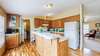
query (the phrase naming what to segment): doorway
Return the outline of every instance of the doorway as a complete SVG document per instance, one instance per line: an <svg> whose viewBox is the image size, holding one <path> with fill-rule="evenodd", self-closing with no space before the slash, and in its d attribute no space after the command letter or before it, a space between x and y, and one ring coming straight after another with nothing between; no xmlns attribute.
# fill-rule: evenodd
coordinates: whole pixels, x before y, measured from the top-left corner
<svg viewBox="0 0 100 56"><path fill-rule="evenodd" d="M84 30L83 28L84 32L84 47L95 51L100 52L100 28L98 28L97 29L96 24L100 22L100 20L90 20L92 21L88 20L90 21L85 22L87 21L84 22ZM92 18L91 17L91 19L92 19Z"/></svg>
<svg viewBox="0 0 100 56"><path fill-rule="evenodd" d="M24 40L26 41L30 41L30 20L29 19L25 19L24 22Z"/></svg>

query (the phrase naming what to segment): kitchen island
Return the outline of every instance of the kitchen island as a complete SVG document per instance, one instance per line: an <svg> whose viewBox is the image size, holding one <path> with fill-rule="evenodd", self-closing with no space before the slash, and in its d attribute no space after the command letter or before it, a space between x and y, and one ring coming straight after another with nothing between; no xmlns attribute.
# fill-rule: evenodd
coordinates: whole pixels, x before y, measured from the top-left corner
<svg viewBox="0 0 100 56"><path fill-rule="evenodd" d="M53 34L48 32L33 32L33 33L35 40L37 51L39 52L40 56L68 56L68 43L67 39L62 36L61 36L57 34Z"/></svg>

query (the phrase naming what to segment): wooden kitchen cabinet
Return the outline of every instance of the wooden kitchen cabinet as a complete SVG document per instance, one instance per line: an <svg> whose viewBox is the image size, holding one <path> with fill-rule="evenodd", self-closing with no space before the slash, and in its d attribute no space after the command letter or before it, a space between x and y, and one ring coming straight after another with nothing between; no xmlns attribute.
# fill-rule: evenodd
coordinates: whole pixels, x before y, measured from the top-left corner
<svg viewBox="0 0 100 56"><path fill-rule="evenodd" d="M68 42L69 41L65 40L58 43L59 44L58 51L58 56L68 56Z"/></svg>
<svg viewBox="0 0 100 56"><path fill-rule="evenodd" d="M64 26L64 22L60 20L58 20L57 23L57 28L63 28Z"/></svg>
<svg viewBox="0 0 100 56"><path fill-rule="evenodd" d="M37 50L40 55L41 56L67 56L68 54L68 40L66 38L62 38L58 39L60 38L56 39L58 38L54 39L47 39L43 36L41 36L35 33L32 34L35 35L36 40L36 44L35 42L37 49Z"/></svg>
<svg viewBox="0 0 100 56"><path fill-rule="evenodd" d="M49 24L49 20L42 20L42 23L45 24Z"/></svg>
<svg viewBox="0 0 100 56"><path fill-rule="evenodd" d="M55 20L53 21L52 22L52 28L63 28L64 26L64 22L61 20Z"/></svg>
<svg viewBox="0 0 100 56"><path fill-rule="evenodd" d="M42 24L48 24L48 28L63 28L64 26L64 21L62 20L46 20L35 18L35 27L37 28L42 26Z"/></svg>
<svg viewBox="0 0 100 56"><path fill-rule="evenodd" d="M20 38L19 34L20 20L20 15L12 14L7 14L7 18L6 23L7 23L6 28L6 48L8 49L18 47L20 43Z"/></svg>
<svg viewBox="0 0 100 56"><path fill-rule="evenodd" d="M80 20L80 16L78 15L74 15L76 16L71 16L59 19L55 20L46 20L38 18L35 18L35 27L37 28L41 26L43 25L41 24L45 24L45 23L50 25L47 27L52 28L64 28L64 22L75 21L79 21Z"/></svg>
<svg viewBox="0 0 100 56"><path fill-rule="evenodd" d="M18 29L20 26L20 16L16 16L16 28Z"/></svg>
<svg viewBox="0 0 100 56"><path fill-rule="evenodd" d="M49 25L50 21L49 20L45 20L37 18L36 17L34 23L35 21L35 28L41 27L43 24L48 24ZM49 27L50 26L48 26L48 27Z"/></svg>
<svg viewBox="0 0 100 56"><path fill-rule="evenodd" d="M42 21L43 20L39 19L36 18L34 22L35 22L35 27L37 28L41 26L42 25Z"/></svg>
<svg viewBox="0 0 100 56"><path fill-rule="evenodd" d="M56 27L56 22L52 21L51 23L51 27L54 28Z"/></svg>
<svg viewBox="0 0 100 56"><path fill-rule="evenodd" d="M44 39L42 37L35 35L36 40L36 44L37 50L41 56L44 56L44 52L43 54L44 50Z"/></svg>
<svg viewBox="0 0 100 56"><path fill-rule="evenodd" d="M18 47L20 42L19 33L15 33L13 34L6 34L6 48L8 49Z"/></svg>
<svg viewBox="0 0 100 56"><path fill-rule="evenodd" d="M8 29L9 27L9 25L13 17L14 18L16 19L16 25L15 23L16 27L14 28L18 29L20 26L20 15L12 14L7 14L7 21L6 19L7 25L6 25Z"/></svg>

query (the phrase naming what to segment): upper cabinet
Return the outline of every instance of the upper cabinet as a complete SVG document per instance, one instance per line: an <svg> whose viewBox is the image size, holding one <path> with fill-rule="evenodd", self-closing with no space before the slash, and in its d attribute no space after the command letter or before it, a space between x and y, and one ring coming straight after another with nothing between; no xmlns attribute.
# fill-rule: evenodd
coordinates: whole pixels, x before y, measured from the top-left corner
<svg viewBox="0 0 100 56"><path fill-rule="evenodd" d="M19 29L20 25L20 16L19 15L11 14L7 14L6 27L7 25L7 32L10 30L15 31Z"/></svg>
<svg viewBox="0 0 100 56"><path fill-rule="evenodd" d="M44 24L48 24L48 28L63 28L64 26L64 21L62 20L46 20L35 18L35 26L36 28L40 27Z"/></svg>
<svg viewBox="0 0 100 56"><path fill-rule="evenodd" d="M80 16L78 15L74 15L76 16L71 16L60 19L54 20L45 20L37 18L35 18L35 26L36 28L42 26L44 24L48 24L48 28L64 28L64 22L75 21L80 21Z"/></svg>
<svg viewBox="0 0 100 56"><path fill-rule="evenodd" d="M43 22L42 21L41 19L35 18L34 22L35 26L35 28L41 27Z"/></svg>
<svg viewBox="0 0 100 56"><path fill-rule="evenodd" d="M62 20L54 20L54 22L53 20L51 24L52 28L63 28L64 26L64 21Z"/></svg>
<svg viewBox="0 0 100 56"><path fill-rule="evenodd" d="M37 28L43 26L43 24L48 24L48 28L50 25L49 26L50 21L49 20L39 19L40 18L35 18L34 23L35 21L35 28Z"/></svg>
<svg viewBox="0 0 100 56"><path fill-rule="evenodd" d="M19 28L20 16L18 15L8 14L7 17L7 28Z"/></svg>

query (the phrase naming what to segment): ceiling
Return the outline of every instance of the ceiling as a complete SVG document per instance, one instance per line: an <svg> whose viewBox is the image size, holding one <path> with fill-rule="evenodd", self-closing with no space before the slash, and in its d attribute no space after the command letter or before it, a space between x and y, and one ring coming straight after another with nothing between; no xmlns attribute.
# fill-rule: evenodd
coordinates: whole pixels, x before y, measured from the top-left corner
<svg viewBox="0 0 100 56"><path fill-rule="evenodd" d="M96 20L100 20L100 0L93 0L92 2L92 0L88 3L84 3L84 15L85 21L91 21Z"/></svg>
<svg viewBox="0 0 100 56"><path fill-rule="evenodd" d="M6 0L1 0L1 3L0 3L2 7L6 10L7 13L18 14L23 15L36 16L42 16L46 15L51 14L53 15L54 13L54 15L60 13L65 10L68 9L68 10L74 7L80 6L79 5L79 4L78 0L8 0L10 1ZM50 4L48 3L52 3L53 4L53 8L49 9L44 7L46 6L44 5Z"/></svg>
<svg viewBox="0 0 100 56"><path fill-rule="evenodd" d="M71 13L68 11L73 11L74 9L79 8L80 4L84 4L84 14L86 17L89 16L87 17L92 16L99 16L100 14L100 0L8 0L10 1L6 0L0 0L0 5L4 8L7 13L16 14L22 15L25 16L45 16L49 15L53 16L61 13L65 11L66 11L67 14ZM52 3L53 5L54 6L50 9L46 8L45 5L49 4Z"/></svg>

